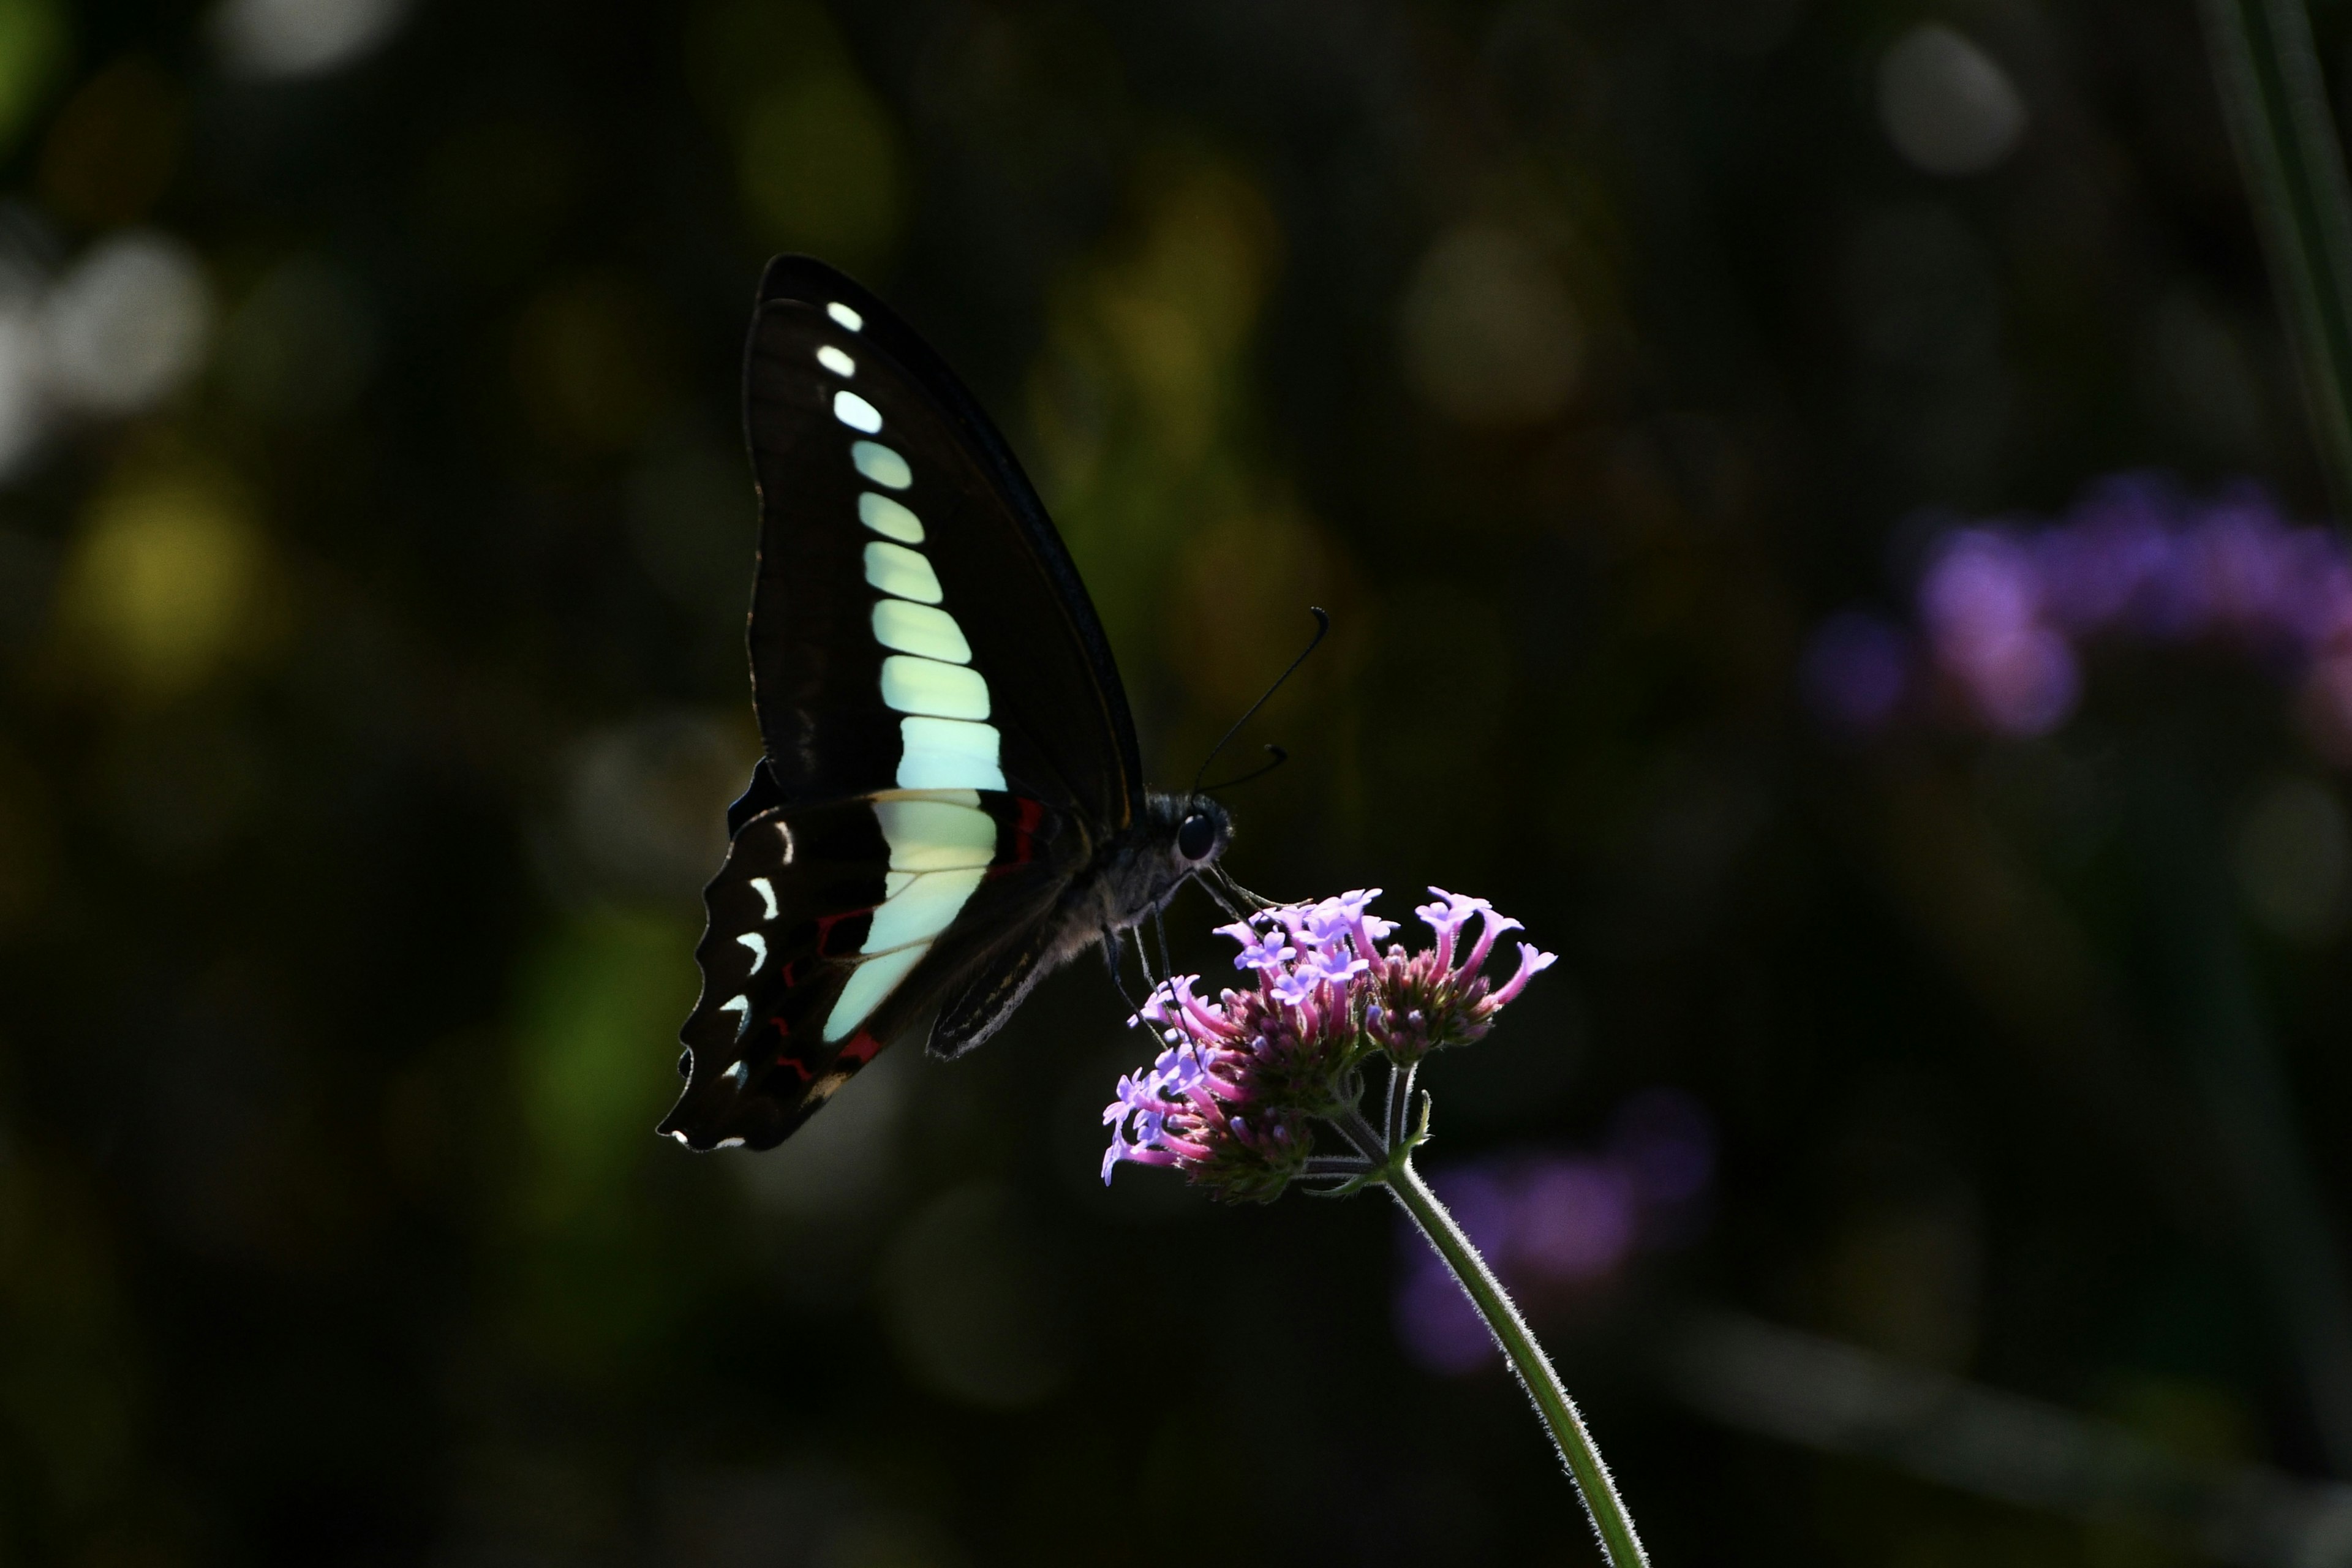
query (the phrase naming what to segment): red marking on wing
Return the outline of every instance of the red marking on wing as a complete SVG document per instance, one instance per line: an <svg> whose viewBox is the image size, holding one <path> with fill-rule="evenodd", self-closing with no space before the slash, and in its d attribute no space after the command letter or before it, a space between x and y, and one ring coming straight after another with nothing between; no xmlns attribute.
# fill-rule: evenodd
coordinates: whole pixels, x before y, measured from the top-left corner
<svg viewBox="0 0 2352 1568"><path fill-rule="evenodd" d="M1008 862L1001 862L999 867L1026 865L1034 858L1034 834L1042 820L1044 808L1040 802L1024 797L1017 800L1019 810L1018 819L1013 826L1013 858Z"/></svg>
<svg viewBox="0 0 2352 1568"><path fill-rule="evenodd" d="M775 1060L779 1067L789 1067L797 1073L803 1083L811 1081L814 1076L810 1068L792 1051L780 1052Z"/></svg>
<svg viewBox="0 0 2352 1568"><path fill-rule="evenodd" d="M861 1028L841 1050L838 1061L845 1063L862 1065L871 1060L881 1047L881 1042L869 1033Z"/></svg>

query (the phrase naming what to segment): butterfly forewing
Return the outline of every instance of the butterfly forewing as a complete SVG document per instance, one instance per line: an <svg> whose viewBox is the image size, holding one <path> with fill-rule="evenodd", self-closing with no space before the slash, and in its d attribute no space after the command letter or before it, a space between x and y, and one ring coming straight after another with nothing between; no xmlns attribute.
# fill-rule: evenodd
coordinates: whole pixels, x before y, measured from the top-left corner
<svg viewBox="0 0 2352 1568"><path fill-rule="evenodd" d="M1128 825L1141 803L1132 725L1102 631L1058 538L998 434L937 357L879 302L833 270L802 258L771 264L746 354L745 419L762 503L761 552L751 625L755 701L778 794L792 801L946 784L1014 789L1073 811L1106 833Z"/></svg>
<svg viewBox="0 0 2352 1568"><path fill-rule="evenodd" d="M967 1046L1001 1023L1053 950L1058 908L1098 847L1137 820L1142 801L1132 725L1102 631L1057 536L1000 437L937 357L877 300L821 263L784 257L769 268L746 351L744 411L763 519L750 636L755 702L767 755L730 816L731 852L708 891L702 995L681 1034L688 1088L661 1129L698 1148L780 1142L885 1045L910 1037Z"/></svg>

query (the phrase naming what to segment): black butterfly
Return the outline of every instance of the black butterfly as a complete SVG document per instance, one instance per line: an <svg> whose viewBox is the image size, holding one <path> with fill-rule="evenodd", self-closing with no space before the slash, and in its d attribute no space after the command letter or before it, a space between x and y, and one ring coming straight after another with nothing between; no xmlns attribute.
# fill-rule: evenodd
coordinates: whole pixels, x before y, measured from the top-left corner
<svg viewBox="0 0 2352 1568"><path fill-rule="evenodd" d="M763 521L749 637L754 701L766 754L727 816L732 844L707 892L700 999L682 1029L684 1094L658 1129L695 1149L773 1146L792 1132L887 1044L916 1038L951 1057L989 1037L1045 974L1100 941L1109 947L1220 858L1231 837L1226 813L1204 794L1169 795L1142 787L1134 725L1106 637L1065 546L1006 444L967 391L919 336L863 289L819 261L787 255L767 268L746 346L744 416Z"/></svg>

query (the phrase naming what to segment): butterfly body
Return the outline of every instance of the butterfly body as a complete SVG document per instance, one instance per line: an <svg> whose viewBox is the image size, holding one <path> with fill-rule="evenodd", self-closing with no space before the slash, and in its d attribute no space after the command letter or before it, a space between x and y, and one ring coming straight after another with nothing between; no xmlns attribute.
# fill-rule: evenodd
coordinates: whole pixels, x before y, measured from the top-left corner
<svg viewBox="0 0 2352 1568"><path fill-rule="evenodd" d="M916 1038L951 1057L993 1035L1044 976L1147 918L1224 851L1231 826L1213 800L1144 790L1125 694L1092 605L1042 506L987 416L917 335L858 286L818 262L786 256L768 268L746 350L745 420L763 517L750 631L754 698L766 754L729 815L730 854L707 890L702 994L682 1030L684 1093L659 1130L695 1148L773 1145L798 1126L886 1045Z"/></svg>

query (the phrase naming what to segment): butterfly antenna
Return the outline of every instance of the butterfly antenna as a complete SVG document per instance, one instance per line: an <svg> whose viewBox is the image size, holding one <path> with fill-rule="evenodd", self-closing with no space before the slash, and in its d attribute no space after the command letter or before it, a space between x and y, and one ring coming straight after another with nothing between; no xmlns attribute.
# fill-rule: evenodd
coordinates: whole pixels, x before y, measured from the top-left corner
<svg viewBox="0 0 2352 1568"><path fill-rule="evenodd" d="M1224 791L1255 780L1269 773L1286 763L1289 755L1286 749L1277 744L1268 743L1263 749L1271 754L1271 760L1246 773L1210 785L1195 785L1196 791L1202 788L1212 791Z"/></svg>
<svg viewBox="0 0 2352 1568"><path fill-rule="evenodd" d="M1319 606L1309 606L1318 628L1307 646L1238 720L1233 724L1203 760L1189 793L1198 793L1209 764L1239 731L1255 716L1318 647L1330 628L1330 620L1327 612Z"/></svg>

